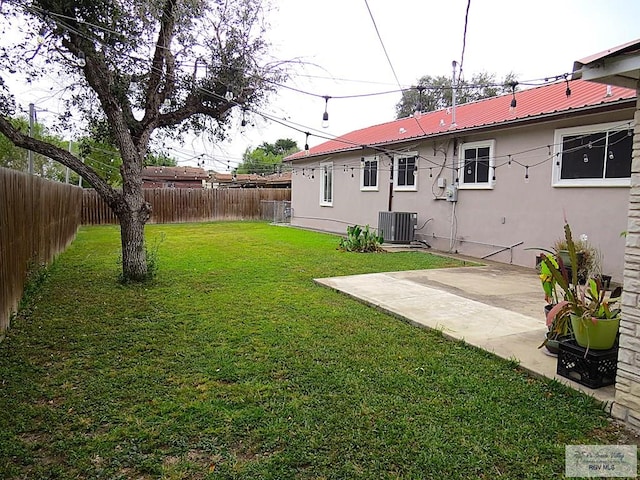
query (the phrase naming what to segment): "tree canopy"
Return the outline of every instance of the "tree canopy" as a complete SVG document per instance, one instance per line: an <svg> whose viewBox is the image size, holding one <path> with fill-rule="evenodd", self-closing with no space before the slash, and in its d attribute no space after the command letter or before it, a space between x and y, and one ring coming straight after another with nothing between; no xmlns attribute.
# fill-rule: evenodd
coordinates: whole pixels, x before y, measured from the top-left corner
<svg viewBox="0 0 640 480"><path fill-rule="evenodd" d="M251 111L262 105L278 83L286 78L286 63L268 60L269 47L264 38L266 25L262 0L115 0L107 3L90 0L6 0L0 4L0 130L13 144L51 158L75 171L102 196L121 222L123 280L144 280L148 273L144 244L144 225L150 217L152 208L143 197L141 173L152 142L166 136L180 141L188 131L206 135L214 141L223 139L234 118L233 109ZM15 112L16 100L9 88L7 78L26 84L46 78L63 82L57 103L65 107L60 114L59 129L84 128L85 134L116 147L121 161L119 167L122 189L117 191L95 164L84 163L81 158L51 142L29 136L12 124L10 117Z"/></svg>
<svg viewBox="0 0 640 480"><path fill-rule="evenodd" d="M403 91L402 97L396 106L396 118L408 117L417 111L428 112L452 106L452 78L445 76L434 77L427 75L420 78L416 87ZM456 83L456 104L462 104L508 93L512 91L512 84L516 81L513 73L508 73L502 81L497 81L495 74L482 72L474 75L469 82L463 79Z"/></svg>
<svg viewBox="0 0 640 480"><path fill-rule="evenodd" d="M243 156L243 160L236 170L237 173L251 173L266 174L277 173L281 168L283 158L300 150L294 140L288 139L279 139L273 144L265 142L253 150L247 149Z"/></svg>

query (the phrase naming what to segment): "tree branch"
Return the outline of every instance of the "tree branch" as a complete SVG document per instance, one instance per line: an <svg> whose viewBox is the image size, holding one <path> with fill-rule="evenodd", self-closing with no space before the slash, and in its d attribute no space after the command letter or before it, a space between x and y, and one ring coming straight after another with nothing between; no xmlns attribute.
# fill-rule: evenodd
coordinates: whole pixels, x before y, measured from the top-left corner
<svg viewBox="0 0 640 480"><path fill-rule="evenodd" d="M43 155L62 164L77 173L96 189L101 196L111 205L116 205L121 195L115 190L90 167L67 151L61 148L44 141L33 138L23 133L17 129L4 117L0 116L0 133L4 134L12 143L19 147L24 148Z"/></svg>
<svg viewBox="0 0 640 480"><path fill-rule="evenodd" d="M145 112L145 116L142 122L145 126L152 123L157 117L160 104L165 98L166 93L170 91L174 86L168 84L173 76L173 59L170 50L170 45L174 30L175 22L175 0L166 0L163 8L161 22L149 75L149 83L147 89ZM164 89L161 90L162 77L165 70L165 65L167 69L166 83Z"/></svg>

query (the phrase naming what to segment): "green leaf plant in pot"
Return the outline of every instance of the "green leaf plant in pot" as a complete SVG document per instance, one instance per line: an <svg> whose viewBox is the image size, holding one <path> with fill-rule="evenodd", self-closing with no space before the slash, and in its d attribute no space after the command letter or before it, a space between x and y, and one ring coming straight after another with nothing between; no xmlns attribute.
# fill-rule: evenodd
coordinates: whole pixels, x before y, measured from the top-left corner
<svg viewBox="0 0 640 480"><path fill-rule="evenodd" d="M549 312L559 303L557 288L557 283L548 265L551 264L557 271L560 268L555 256L542 252L539 267L539 274L543 289L546 303L545 308L546 324L548 329L543 342L538 348L545 347L552 354L557 354L559 350L559 340L563 338L568 338L572 336L572 325L569 317L552 315L550 317Z"/></svg>
<svg viewBox="0 0 640 480"><path fill-rule="evenodd" d="M612 348L616 341L620 320L620 308L613 308L620 299L621 289L617 288L609 295L599 278L588 278L584 285L580 285L578 280L578 265L576 248L569 224L565 223L564 229L567 248L571 262L571 269L566 269L560 256L555 258L556 262L552 261L549 255L545 255L542 260L557 285L563 292L563 300L558 302L547 314L547 322L553 321L564 326L569 321L577 344L586 349L604 350Z"/></svg>

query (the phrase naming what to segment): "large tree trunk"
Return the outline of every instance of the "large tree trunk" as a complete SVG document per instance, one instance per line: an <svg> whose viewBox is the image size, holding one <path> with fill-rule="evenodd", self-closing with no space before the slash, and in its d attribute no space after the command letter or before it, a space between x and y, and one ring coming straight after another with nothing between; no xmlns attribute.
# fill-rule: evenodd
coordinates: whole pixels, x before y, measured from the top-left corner
<svg viewBox="0 0 640 480"><path fill-rule="evenodd" d="M122 278L124 282L136 282L146 280L149 276L144 237L144 226L150 217L152 209L150 204L145 201L142 188L142 183L139 178L136 180L124 182L122 197L115 210L119 220L121 228L122 266Z"/></svg>
<svg viewBox="0 0 640 480"><path fill-rule="evenodd" d="M122 277L124 282L136 282L145 280L148 276L148 268L145 248L144 235L144 228L145 222L141 217L138 212L130 211L126 211L119 216L121 231L122 261Z"/></svg>

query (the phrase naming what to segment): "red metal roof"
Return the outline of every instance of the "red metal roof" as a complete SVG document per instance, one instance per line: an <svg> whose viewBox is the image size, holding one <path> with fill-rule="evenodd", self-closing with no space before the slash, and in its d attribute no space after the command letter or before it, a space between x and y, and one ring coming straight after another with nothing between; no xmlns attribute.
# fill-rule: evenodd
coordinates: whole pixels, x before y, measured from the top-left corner
<svg viewBox="0 0 640 480"><path fill-rule="evenodd" d="M285 160L295 160L371 146L378 146L421 138L441 135L489 126L510 124L548 116L636 98L636 90L612 86L608 95L606 85L578 80L574 80L569 83L572 95L566 96L567 83L563 81L516 92L517 107L510 113L512 94L508 94L465 104L458 105L455 113L457 125L451 126L452 116L451 109L443 109L397 120L357 130L310 148L309 153L302 151L289 156Z"/></svg>

